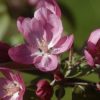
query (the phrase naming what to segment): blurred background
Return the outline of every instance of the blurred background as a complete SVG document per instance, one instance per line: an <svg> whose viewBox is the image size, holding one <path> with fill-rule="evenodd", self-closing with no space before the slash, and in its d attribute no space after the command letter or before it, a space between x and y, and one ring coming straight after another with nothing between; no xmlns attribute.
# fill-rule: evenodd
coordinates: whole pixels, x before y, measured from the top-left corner
<svg viewBox="0 0 100 100"><path fill-rule="evenodd" d="M69 34L69 33L73 33L75 36L75 47L76 51L80 51L85 44L87 39L88 39L89 34L94 30L98 28L100 28L100 0L57 0L58 3L61 9L62 13L62 18L64 29L65 32ZM19 16L30 17L32 17L34 13L34 5L32 5L27 1L29 0L0 0L0 42L1 40L13 45L17 45L22 43L23 42L23 38L20 33L19 33L16 25L16 21ZM33 79L33 76L25 73L23 73L23 75L25 79L26 84L28 84L30 81L30 79ZM99 81L98 76L96 76L95 74L86 78L85 76L85 79L93 81ZM69 96L72 94L72 89L67 88L68 92L67 94L69 94L62 100L70 100L73 98ZM94 100L93 98L91 99L83 99L86 100ZM34 99L28 99L31 100L36 100ZM72 99L74 100L78 100L79 99ZM79 100L83 100L82 98ZM94 79L91 78L94 77ZM96 94L99 95L100 95L100 94ZM55 100L57 99L52 99ZM75 97L77 98L77 96ZM28 100L27 98L26 100ZM35 78L35 75L34 76ZM65 99L66 98L68 99Z"/></svg>

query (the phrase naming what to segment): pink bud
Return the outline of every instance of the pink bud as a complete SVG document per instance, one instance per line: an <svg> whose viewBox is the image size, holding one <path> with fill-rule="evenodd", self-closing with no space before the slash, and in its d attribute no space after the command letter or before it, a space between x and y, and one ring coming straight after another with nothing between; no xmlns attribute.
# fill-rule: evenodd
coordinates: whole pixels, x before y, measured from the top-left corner
<svg viewBox="0 0 100 100"><path fill-rule="evenodd" d="M64 79L64 76L61 72L59 66L56 70L56 71L53 72L54 76L54 78L56 81L60 81Z"/></svg>
<svg viewBox="0 0 100 100"><path fill-rule="evenodd" d="M48 81L44 80L40 80L37 84L36 94L39 98L39 100L51 100L53 90Z"/></svg>
<svg viewBox="0 0 100 100"><path fill-rule="evenodd" d="M89 38L87 43L87 47L84 52L85 54L85 59L86 57L87 62L90 66L95 67L96 65L100 65L100 29L96 29L96 30L92 32Z"/></svg>
<svg viewBox="0 0 100 100"><path fill-rule="evenodd" d="M56 73L55 75L54 73L54 78L56 81L60 81L64 79L64 77L62 73Z"/></svg>

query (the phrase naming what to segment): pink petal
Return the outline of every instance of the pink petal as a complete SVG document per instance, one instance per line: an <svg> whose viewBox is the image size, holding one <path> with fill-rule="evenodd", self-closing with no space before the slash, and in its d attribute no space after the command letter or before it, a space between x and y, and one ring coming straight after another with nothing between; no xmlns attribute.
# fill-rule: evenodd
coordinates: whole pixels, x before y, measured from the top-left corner
<svg viewBox="0 0 100 100"><path fill-rule="evenodd" d="M96 45L100 38L100 29L96 29L96 30L92 32L88 40L89 41Z"/></svg>
<svg viewBox="0 0 100 100"><path fill-rule="evenodd" d="M32 18L25 18L22 20L20 20L20 17L17 22L17 25L20 31L24 37L27 43L28 42L30 44L32 44L36 46L37 46L37 45L36 39L38 38L42 38L41 37L43 34L43 28L41 23L39 23L41 22L34 18L30 19Z"/></svg>
<svg viewBox="0 0 100 100"><path fill-rule="evenodd" d="M3 100L5 100L1 98L4 98L5 94L6 94L4 90L4 87L8 84L9 84L10 81L5 78L0 78L0 99Z"/></svg>
<svg viewBox="0 0 100 100"><path fill-rule="evenodd" d="M61 17L61 11L58 5L55 0L40 0L37 4L37 9L42 8L40 7L44 7L48 9L58 16Z"/></svg>
<svg viewBox="0 0 100 100"><path fill-rule="evenodd" d="M35 63L36 68L40 69L39 70L47 72L48 71L52 71L56 69L58 64L58 58L56 56L52 55L44 55L39 63Z"/></svg>
<svg viewBox="0 0 100 100"><path fill-rule="evenodd" d="M23 33L22 22L23 24L24 18L23 17L19 17L17 20L17 24L18 30L22 33Z"/></svg>
<svg viewBox="0 0 100 100"><path fill-rule="evenodd" d="M53 35L52 40L50 42L49 47L53 47L59 40L61 37L63 30L62 22L61 21L59 17L54 15L53 13L50 17L49 15L49 20L48 21L51 26L52 24L52 28L53 27L51 31Z"/></svg>
<svg viewBox="0 0 100 100"><path fill-rule="evenodd" d="M86 60L87 60L87 62L90 66L94 66L94 62L93 58L90 53L86 50L84 52Z"/></svg>
<svg viewBox="0 0 100 100"><path fill-rule="evenodd" d="M61 11L59 6L56 2L56 0L53 0L54 4L56 7L56 13L60 18L61 16Z"/></svg>
<svg viewBox="0 0 100 100"><path fill-rule="evenodd" d="M88 51L93 55L91 56L95 56L96 54L96 49L97 49L95 44L91 43L93 42L88 41L87 46Z"/></svg>
<svg viewBox="0 0 100 100"><path fill-rule="evenodd" d="M38 20L40 20L43 24L44 26L45 24L48 20L47 20L50 15L51 14L53 13L49 10L43 7L42 7L38 9L37 9L34 14L34 17Z"/></svg>
<svg viewBox="0 0 100 100"><path fill-rule="evenodd" d="M31 19L29 18L25 18L19 17L17 21L17 26L19 30L22 34L27 42L32 44L33 42L32 37L30 33L32 33L31 26Z"/></svg>
<svg viewBox="0 0 100 100"><path fill-rule="evenodd" d="M74 36L72 35L68 37L66 36L61 38L58 42L54 47L51 52L53 54L59 54L66 51L70 49L72 45L74 40Z"/></svg>
<svg viewBox="0 0 100 100"><path fill-rule="evenodd" d="M0 73L1 71L3 75L8 79L12 81L14 78L15 80L14 74L10 69L2 67L0 67Z"/></svg>
<svg viewBox="0 0 100 100"><path fill-rule="evenodd" d="M46 35L47 39L46 40L50 40L51 38L51 41L49 45L49 47L50 47L56 44L59 39L60 39L62 31L63 31L62 23L59 17L54 14L47 9L42 7L43 8L38 9L35 13L34 15L36 19L40 20L41 22L42 23L43 23L45 31L46 31ZM49 39L48 38L49 36Z"/></svg>
<svg viewBox="0 0 100 100"><path fill-rule="evenodd" d="M39 63L40 63L40 62L42 58L42 56L35 56L34 59L34 64Z"/></svg>
<svg viewBox="0 0 100 100"><path fill-rule="evenodd" d="M40 21L35 18L34 17L31 21L32 34L31 36L35 37L34 38L32 38L36 40L38 37L39 40L43 38L44 31L43 26L44 25L40 22L42 21Z"/></svg>
<svg viewBox="0 0 100 100"><path fill-rule="evenodd" d="M8 51L9 55L13 61L23 64L32 64L33 62L33 56L31 56L33 52L34 53L36 48L35 47L33 48L29 47L26 45L19 45L21 46L14 47L10 49L9 48L9 53ZM34 50L33 51L33 49L34 49Z"/></svg>
<svg viewBox="0 0 100 100"><path fill-rule="evenodd" d="M2 100L12 100L11 96L7 97L9 96L6 97Z"/></svg>

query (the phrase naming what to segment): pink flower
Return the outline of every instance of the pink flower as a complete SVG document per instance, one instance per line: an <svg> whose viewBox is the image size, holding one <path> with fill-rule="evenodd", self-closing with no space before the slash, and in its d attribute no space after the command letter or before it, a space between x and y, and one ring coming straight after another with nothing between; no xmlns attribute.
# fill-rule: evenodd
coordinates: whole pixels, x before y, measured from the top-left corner
<svg viewBox="0 0 100 100"><path fill-rule="evenodd" d="M0 41L0 63L3 63L11 61L11 60L8 54L8 50L10 47L11 46L7 44Z"/></svg>
<svg viewBox="0 0 100 100"><path fill-rule="evenodd" d="M0 80L0 100L23 100L23 96L25 91L25 88L24 83L21 76L17 73L13 73L10 69L5 68L1 68L0 66L0 72L6 77L1 77Z"/></svg>
<svg viewBox="0 0 100 100"><path fill-rule="evenodd" d="M63 30L62 25L60 18L47 9L45 8L39 8L35 13L35 17L31 19L29 18L19 18L17 22L17 25L19 30L23 35L26 41L25 40L25 44L20 45L16 47L11 48L9 51L9 56L16 62L24 64L34 64L36 67L37 68L42 71L51 71L56 69L58 65L58 55L70 49L73 43L73 35L69 36L65 36L61 37L62 34L61 34Z"/></svg>
<svg viewBox="0 0 100 100"><path fill-rule="evenodd" d="M53 91L53 89L50 85L48 81L44 80L40 80L37 84L36 94L39 98L39 100L51 100L52 95Z"/></svg>
<svg viewBox="0 0 100 100"><path fill-rule="evenodd" d="M56 1L57 0L28 0L29 4L34 5L36 5L37 10L38 9L42 7L44 7L48 9L55 14L60 17L61 17L61 11Z"/></svg>
<svg viewBox="0 0 100 100"><path fill-rule="evenodd" d="M86 59L89 65L95 67L96 65L100 65L100 29L96 29L98 30L93 31L90 36L87 43L87 47L84 52L85 54Z"/></svg>

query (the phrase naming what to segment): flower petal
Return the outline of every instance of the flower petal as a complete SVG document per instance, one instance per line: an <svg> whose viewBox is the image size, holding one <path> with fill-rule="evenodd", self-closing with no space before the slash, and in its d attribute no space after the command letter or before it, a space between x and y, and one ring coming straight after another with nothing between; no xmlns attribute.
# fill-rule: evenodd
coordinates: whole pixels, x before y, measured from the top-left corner
<svg viewBox="0 0 100 100"><path fill-rule="evenodd" d="M33 48L26 46L28 45L23 45L25 44L15 47L14 47L10 49L9 48L9 53L8 51L9 55L13 61L23 64L32 64L33 62L33 56L31 56L33 52L34 53L36 50L35 49L37 48L31 47Z"/></svg>
<svg viewBox="0 0 100 100"><path fill-rule="evenodd" d="M54 46L59 40L61 37L63 30L62 22L61 21L59 17L54 15L53 13L49 18L48 22L51 26L52 24L52 28L53 27L51 31L53 35L51 42L50 40L49 48Z"/></svg>
<svg viewBox="0 0 100 100"><path fill-rule="evenodd" d="M74 36L72 35L68 37L66 36L61 38L58 42L54 47L51 52L53 54L59 54L66 51L70 49L72 45L74 40Z"/></svg>
<svg viewBox="0 0 100 100"><path fill-rule="evenodd" d="M36 18L32 18L31 23L32 33L34 34L32 34L34 38L32 38L36 40L38 37L38 39L42 39L43 37L44 32L43 25L41 22L42 21L37 20Z"/></svg>
<svg viewBox="0 0 100 100"><path fill-rule="evenodd" d="M84 52L86 60L87 60L87 62L90 66L94 66L94 62L93 58L90 53L86 50Z"/></svg>
<svg viewBox="0 0 100 100"><path fill-rule="evenodd" d="M53 45L55 45L57 43L61 36L61 34L63 30L62 23L59 17L54 14L49 10L43 7L41 8L40 8L35 12L34 17L39 20L42 22L40 23L43 23L45 31L46 31L46 37L47 37L46 41L50 42L49 47L53 47ZM50 41L51 39L51 43Z"/></svg>
<svg viewBox="0 0 100 100"><path fill-rule="evenodd" d="M17 24L18 28L24 37L27 43L28 42L30 44L32 44L36 46L37 46L36 38L37 40L37 38L41 38L43 34L43 28L41 23L39 23L41 22L34 18L30 19L32 18L24 18L22 21L21 18L19 18L17 22Z"/></svg>
<svg viewBox="0 0 100 100"><path fill-rule="evenodd" d="M14 79L15 81L14 73L9 69L5 67L0 67L0 73L1 71L3 75L8 79L12 81Z"/></svg>
<svg viewBox="0 0 100 100"><path fill-rule="evenodd" d="M91 56L96 56L96 49L97 51L96 45L89 41L88 40L87 46L87 50L93 55Z"/></svg>
<svg viewBox="0 0 100 100"><path fill-rule="evenodd" d="M37 68L42 71L47 72L48 71L52 71L56 69L58 64L58 60L57 56L51 55L44 55L39 63L35 63L36 68Z"/></svg>
<svg viewBox="0 0 100 100"><path fill-rule="evenodd" d="M0 78L0 98L1 100L5 97L6 91L5 93L4 88L10 81L5 78Z"/></svg>
<svg viewBox="0 0 100 100"><path fill-rule="evenodd" d="M19 30L22 34L27 42L32 44L33 43L31 34L29 33L32 33L31 26L30 22L31 24L31 19L29 18L25 18L19 17L17 21L17 26Z"/></svg>
<svg viewBox="0 0 100 100"><path fill-rule="evenodd" d="M55 0L39 0L37 4L37 9L42 8L40 7L44 7L48 9L58 16L61 17L61 11L58 5Z"/></svg>
<svg viewBox="0 0 100 100"><path fill-rule="evenodd" d="M19 17L17 20L17 25L18 29L22 34L23 32L22 24L25 18L23 17Z"/></svg>
<svg viewBox="0 0 100 100"><path fill-rule="evenodd" d="M56 2L56 0L51 0L53 1L56 8L56 13L60 18L61 16L61 11L59 6Z"/></svg>
<svg viewBox="0 0 100 100"><path fill-rule="evenodd" d="M88 40L89 41L96 45L97 43L100 39L100 29L96 29L96 30L92 32Z"/></svg>

